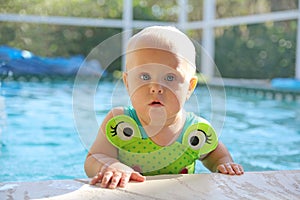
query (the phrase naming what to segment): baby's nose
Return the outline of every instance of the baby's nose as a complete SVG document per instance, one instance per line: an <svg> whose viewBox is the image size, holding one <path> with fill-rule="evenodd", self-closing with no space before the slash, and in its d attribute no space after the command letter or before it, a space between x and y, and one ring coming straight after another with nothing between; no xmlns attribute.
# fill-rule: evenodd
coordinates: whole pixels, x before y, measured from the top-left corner
<svg viewBox="0 0 300 200"><path fill-rule="evenodd" d="M163 93L163 89L162 86L161 86L158 84L151 84L150 89L150 93L153 94L162 94Z"/></svg>

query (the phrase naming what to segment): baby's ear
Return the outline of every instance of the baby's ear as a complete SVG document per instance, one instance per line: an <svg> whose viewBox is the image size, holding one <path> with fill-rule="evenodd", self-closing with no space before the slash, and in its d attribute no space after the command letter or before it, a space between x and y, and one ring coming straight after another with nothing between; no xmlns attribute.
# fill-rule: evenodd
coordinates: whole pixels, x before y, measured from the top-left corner
<svg viewBox="0 0 300 200"><path fill-rule="evenodd" d="M197 85L198 81L198 77L197 76L193 76L190 80L189 84L189 88L187 96L187 99L189 99Z"/></svg>

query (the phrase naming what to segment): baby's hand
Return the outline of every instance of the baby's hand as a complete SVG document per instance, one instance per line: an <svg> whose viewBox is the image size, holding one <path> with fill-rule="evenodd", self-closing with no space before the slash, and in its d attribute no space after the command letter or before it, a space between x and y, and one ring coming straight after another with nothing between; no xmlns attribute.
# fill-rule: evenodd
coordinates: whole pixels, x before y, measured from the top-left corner
<svg viewBox="0 0 300 200"><path fill-rule="evenodd" d="M223 174L238 175L242 175L244 172L243 167L241 165L234 163L225 163L218 165L217 169L218 171L219 172Z"/></svg>
<svg viewBox="0 0 300 200"><path fill-rule="evenodd" d="M135 181L141 182L145 181L145 177L143 176L139 173L135 171L131 168L119 162L117 162L107 167L103 167L103 169L94 177L92 179L90 183L91 185L95 185L97 182L101 182L100 186L104 188L107 188L114 189L118 186L123 187L127 186L126 185L130 180Z"/></svg>

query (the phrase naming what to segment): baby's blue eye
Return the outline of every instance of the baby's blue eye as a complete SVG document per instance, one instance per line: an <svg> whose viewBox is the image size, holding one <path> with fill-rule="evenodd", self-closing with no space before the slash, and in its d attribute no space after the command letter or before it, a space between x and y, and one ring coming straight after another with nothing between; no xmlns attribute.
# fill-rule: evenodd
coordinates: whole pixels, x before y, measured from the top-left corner
<svg viewBox="0 0 300 200"><path fill-rule="evenodd" d="M141 74L140 78L143 80L150 80L151 78L149 74L145 73L146 74Z"/></svg>
<svg viewBox="0 0 300 200"><path fill-rule="evenodd" d="M175 76L173 75L167 75L165 78L166 81L174 81L175 80Z"/></svg>

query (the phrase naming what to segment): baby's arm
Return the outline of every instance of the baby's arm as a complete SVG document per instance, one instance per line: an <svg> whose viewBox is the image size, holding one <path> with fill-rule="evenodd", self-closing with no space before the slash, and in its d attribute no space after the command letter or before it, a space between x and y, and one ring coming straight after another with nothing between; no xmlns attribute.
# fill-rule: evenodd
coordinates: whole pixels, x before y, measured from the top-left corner
<svg viewBox="0 0 300 200"><path fill-rule="evenodd" d="M207 167L210 171L215 172L219 172L225 174L236 175L240 175L244 173L243 167L241 165L234 163L232 158L229 152L223 143L219 142L219 143L215 150L211 152L203 158L201 160L205 167Z"/></svg>
<svg viewBox="0 0 300 200"><path fill-rule="evenodd" d="M116 148L108 141L105 135L105 128L107 121L111 119L115 115L123 114L123 109L119 108L110 112L103 121L98 134L89 152L85 161L85 171L88 177L93 177L90 183L94 185L98 182L101 182L101 187L116 188L117 186L124 187L130 180L143 182L145 179L145 177L119 161L117 158L118 152Z"/></svg>

